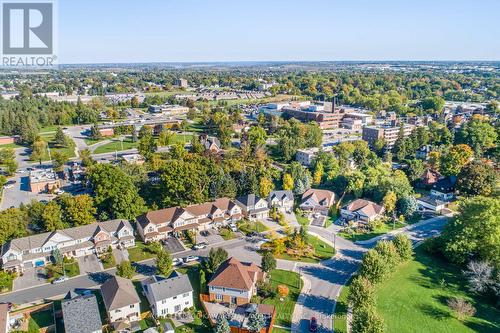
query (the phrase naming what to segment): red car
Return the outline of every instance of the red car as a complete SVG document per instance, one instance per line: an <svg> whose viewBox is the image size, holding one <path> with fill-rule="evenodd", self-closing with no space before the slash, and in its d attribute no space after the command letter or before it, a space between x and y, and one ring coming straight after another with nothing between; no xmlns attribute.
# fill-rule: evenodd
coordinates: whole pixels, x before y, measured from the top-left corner
<svg viewBox="0 0 500 333"><path fill-rule="evenodd" d="M315 317L312 317L310 320L309 330L312 332L316 332L318 327L317 320Z"/></svg>

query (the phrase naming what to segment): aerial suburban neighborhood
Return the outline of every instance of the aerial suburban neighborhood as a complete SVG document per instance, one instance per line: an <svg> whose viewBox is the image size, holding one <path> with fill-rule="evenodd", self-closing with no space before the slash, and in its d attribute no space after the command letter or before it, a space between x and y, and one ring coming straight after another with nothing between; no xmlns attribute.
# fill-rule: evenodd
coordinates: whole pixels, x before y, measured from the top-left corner
<svg viewBox="0 0 500 333"><path fill-rule="evenodd" d="M0 333L138 333L357 333L500 332L500 189L499 185L500 85L498 2L492 1L397 2L386 0L362 3L319 0L282 2L209 0L195 3L188 1L2 1L2 63L0 75Z"/></svg>

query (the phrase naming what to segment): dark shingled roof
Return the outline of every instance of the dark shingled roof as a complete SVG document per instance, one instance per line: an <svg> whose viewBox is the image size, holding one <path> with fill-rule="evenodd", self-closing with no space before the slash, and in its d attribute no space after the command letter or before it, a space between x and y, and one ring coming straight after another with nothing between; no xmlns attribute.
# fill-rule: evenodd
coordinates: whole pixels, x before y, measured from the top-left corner
<svg viewBox="0 0 500 333"><path fill-rule="evenodd" d="M92 333L102 329L102 323L100 317L96 296L92 294L80 296L75 296L72 294L72 299L64 299L61 303L63 315L65 331L67 333Z"/></svg>

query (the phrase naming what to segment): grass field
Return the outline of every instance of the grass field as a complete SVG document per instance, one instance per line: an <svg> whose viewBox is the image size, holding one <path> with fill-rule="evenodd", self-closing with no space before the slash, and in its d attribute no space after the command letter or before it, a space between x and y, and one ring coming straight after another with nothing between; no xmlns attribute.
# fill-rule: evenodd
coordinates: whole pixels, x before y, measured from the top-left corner
<svg viewBox="0 0 500 333"><path fill-rule="evenodd" d="M40 133L40 137L45 141L47 142L48 146L50 149L50 153L52 154L55 152L63 153L69 158L73 157L75 156L75 152L74 147L60 147L55 145L53 141L55 134L55 132L51 132L47 133L48 132L44 133ZM44 161L48 161L49 159L49 153L47 149L42 159Z"/></svg>
<svg viewBox="0 0 500 333"><path fill-rule="evenodd" d="M303 226L308 226L310 222L308 217L303 216L299 214L295 213L296 218L299 224Z"/></svg>
<svg viewBox="0 0 500 333"><path fill-rule="evenodd" d="M336 253L332 246L329 245L318 238L313 236L308 235L308 244L312 246L315 252L309 256L293 256L287 253L284 253L276 256L277 259L281 259L293 261L297 261L313 263L317 263L322 260L330 259Z"/></svg>
<svg viewBox="0 0 500 333"><path fill-rule="evenodd" d="M260 233L261 232L267 231L268 229L262 222L258 221L242 221L237 224L239 230L245 234L245 235L254 232Z"/></svg>
<svg viewBox="0 0 500 333"><path fill-rule="evenodd" d="M128 137L123 140L123 145L121 141L116 138L110 142L98 147L94 150L94 154L107 153L118 151L126 150L134 148L137 148L139 141L133 142L131 137ZM186 143L190 142L192 138L192 134L180 134L176 133L171 140L171 144L182 143Z"/></svg>
<svg viewBox="0 0 500 333"><path fill-rule="evenodd" d="M422 332L464 333L469 332L500 332L500 310L494 308L492 303L467 291L460 269L452 266L436 257L432 257L418 249L415 260L404 265L391 277L376 287L376 295L377 311L383 319L387 328L386 332L396 332L400 333L409 332L415 333ZM456 320L446 301L453 297L460 297L472 302L477 311L475 316L463 322Z"/></svg>
<svg viewBox="0 0 500 333"><path fill-rule="evenodd" d="M277 294L273 299L267 299L262 302L265 304L270 304L275 306L276 310L276 315L275 324L281 326L290 327L293 311L302 286L302 282L298 273L277 269L270 272L270 282L275 289L279 285L286 285L290 291L288 295L282 302Z"/></svg>
<svg viewBox="0 0 500 333"><path fill-rule="evenodd" d="M155 254L151 252L150 251L146 244L140 241L136 240L135 245L136 243L136 246L128 249L129 256L129 260L132 262L137 262L155 257Z"/></svg>
<svg viewBox="0 0 500 333"><path fill-rule="evenodd" d="M352 242L368 240L375 237L382 235L392 230L394 230L402 227L406 225L399 222L396 222L394 229L392 223L383 223L381 227L367 233L360 233L354 232L356 233L339 232L339 236L340 236L345 239L352 241Z"/></svg>

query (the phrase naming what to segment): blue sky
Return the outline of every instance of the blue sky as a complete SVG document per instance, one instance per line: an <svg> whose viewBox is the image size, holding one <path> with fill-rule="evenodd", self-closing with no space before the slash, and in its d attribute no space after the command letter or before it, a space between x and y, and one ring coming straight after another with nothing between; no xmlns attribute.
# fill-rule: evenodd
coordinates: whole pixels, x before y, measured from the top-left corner
<svg viewBox="0 0 500 333"><path fill-rule="evenodd" d="M299 0L87 0L58 0L59 23L58 34L60 63L204 61L315 60L500 60L500 1L495 0Z"/></svg>

